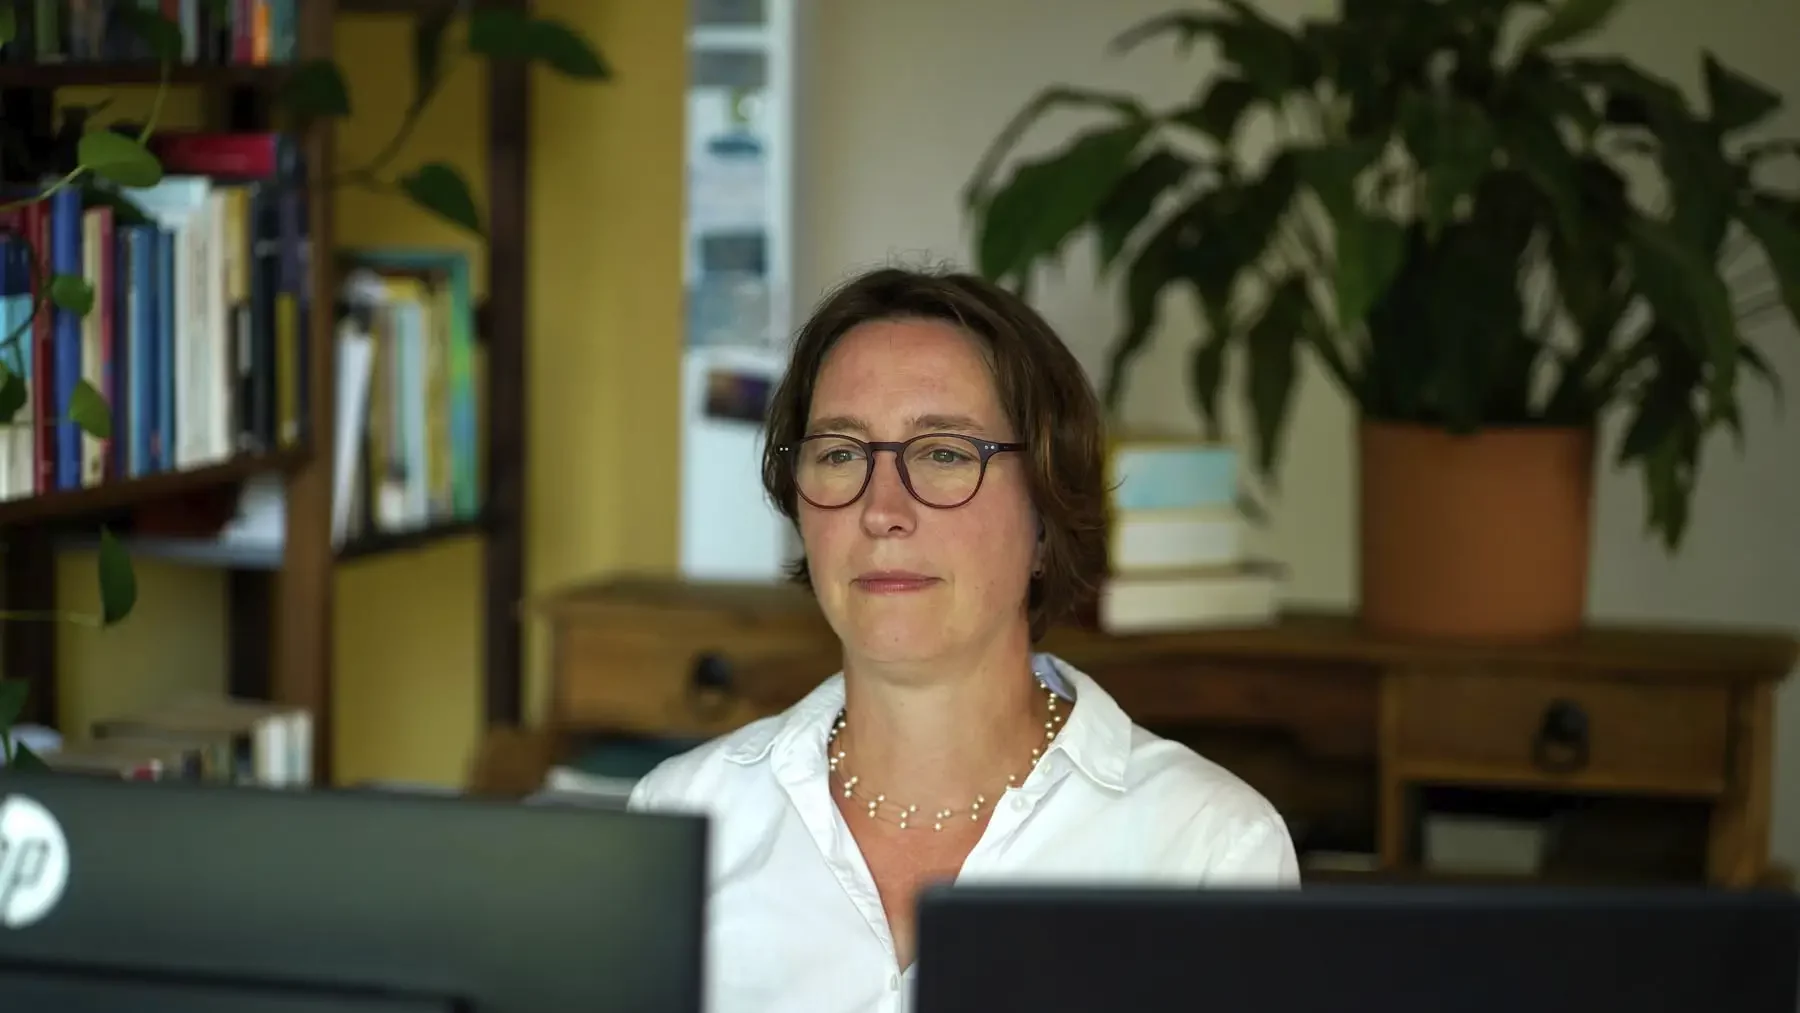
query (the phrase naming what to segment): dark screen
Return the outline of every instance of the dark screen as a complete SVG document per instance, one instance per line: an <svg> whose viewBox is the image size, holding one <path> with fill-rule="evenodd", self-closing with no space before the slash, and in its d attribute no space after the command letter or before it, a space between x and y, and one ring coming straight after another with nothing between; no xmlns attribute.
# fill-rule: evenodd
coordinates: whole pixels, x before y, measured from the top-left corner
<svg viewBox="0 0 1800 1013"><path fill-rule="evenodd" d="M177 982L115 977L97 980L88 974L63 974L16 970L0 966L0 991L7 1013L460 1013L461 1006L454 1001L410 996L376 996L319 989L286 989Z"/></svg>

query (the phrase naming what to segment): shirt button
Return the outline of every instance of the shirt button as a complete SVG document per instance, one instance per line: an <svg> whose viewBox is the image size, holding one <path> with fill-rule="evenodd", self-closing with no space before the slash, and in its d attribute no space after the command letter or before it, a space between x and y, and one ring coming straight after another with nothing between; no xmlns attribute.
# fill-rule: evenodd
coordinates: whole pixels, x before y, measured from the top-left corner
<svg viewBox="0 0 1800 1013"><path fill-rule="evenodd" d="M888 986L891 991L898 991L900 984L900 980L898 975L890 975Z"/></svg>
<svg viewBox="0 0 1800 1013"><path fill-rule="evenodd" d="M1015 809L1022 812L1029 808L1030 804L1027 798L1021 794L1014 796L1013 805Z"/></svg>

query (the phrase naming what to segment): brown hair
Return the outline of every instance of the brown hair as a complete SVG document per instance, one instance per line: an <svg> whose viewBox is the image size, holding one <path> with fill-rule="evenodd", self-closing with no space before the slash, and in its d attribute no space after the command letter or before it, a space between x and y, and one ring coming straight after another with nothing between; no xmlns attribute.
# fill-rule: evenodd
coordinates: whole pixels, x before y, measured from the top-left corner
<svg viewBox="0 0 1800 1013"><path fill-rule="evenodd" d="M1049 626L1083 606L1094 593L1106 566L1104 431L1098 401L1080 365L1048 323L1021 298L978 277L962 273L907 270L889 266L853 278L827 295L798 333L787 370L772 395L767 421L762 482L772 501L789 520L797 523L797 495L790 468L780 449L804 437L816 378L826 354L844 334L860 325L879 320L914 319L946 321L983 340L1004 411L1025 449L1030 496L1042 524L1042 572L1032 578L1027 604L1032 640L1040 639ZM791 578L810 589L810 574L804 554L788 568Z"/></svg>

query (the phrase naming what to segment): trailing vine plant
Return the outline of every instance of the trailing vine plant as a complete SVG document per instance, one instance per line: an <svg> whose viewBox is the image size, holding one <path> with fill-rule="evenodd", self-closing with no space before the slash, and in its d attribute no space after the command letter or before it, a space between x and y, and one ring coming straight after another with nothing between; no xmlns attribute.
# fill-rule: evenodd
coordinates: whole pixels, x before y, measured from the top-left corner
<svg viewBox="0 0 1800 1013"><path fill-rule="evenodd" d="M412 96L394 136L366 163L332 173L326 185L356 188L399 197L485 241L484 219L464 175L448 161L428 161L398 173L391 167L452 69L468 59L521 61L578 81L603 82L612 78L609 65L590 43L564 23L505 7L479 7L465 12L458 0L446 0L439 9L415 18L412 46L414 77ZM126 28L143 41L161 69L148 121L134 127L91 127L80 111L66 121L76 129L72 167L29 195L0 203L0 217L72 186L82 190L84 200L110 204L126 215L142 218L129 195L162 182L164 171L150 147L174 68L180 61L184 41L177 24L157 13L121 3L116 10ZM80 275L58 274L34 259L31 265L33 302L28 320L0 338L0 425L11 425L28 398L20 342L30 334L33 320L50 306L83 318L95 307L93 287ZM274 108L295 129L350 116L353 108L343 74L335 61L313 58L282 67ZM102 526L98 551L99 613L0 610L0 622L69 622L99 629L117 624L132 614L138 595L135 573L124 543ZM24 769L44 764L13 732L28 703L29 682L16 677L0 679L0 765ZM82 432L104 441L113 435L112 411L103 393L82 379L71 394L67 416ZM13 42L18 33L14 5L0 2L0 47ZM229 0L209 0L223 16Z"/></svg>

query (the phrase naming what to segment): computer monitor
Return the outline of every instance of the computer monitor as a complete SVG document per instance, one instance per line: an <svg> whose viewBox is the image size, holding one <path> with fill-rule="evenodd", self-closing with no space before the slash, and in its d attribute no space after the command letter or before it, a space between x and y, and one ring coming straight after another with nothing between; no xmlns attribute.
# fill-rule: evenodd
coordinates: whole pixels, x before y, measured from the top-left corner
<svg viewBox="0 0 1800 1013"><path fill-rule="evenodd" d="M379 1013L696 1013L701 1009L707 829L703 816L385 793L271 790L184 782L132 782L75 775L0 773L0 1008L21 1013Z"/></svg>
<svg viewBox="0 0 1800 1013"><path fill-rule="evenodd" d="M1316 1013L1321 1010L1378 1010L1384 1013L1688 1013L1795 1013L1800 920L1794 895L1677 888L1640 889L1325 885L1288 891L964 885L923 894L919 906L915 1013L985 1013L1052 1009L1069 1013L1186 1013Z"/></svg>

